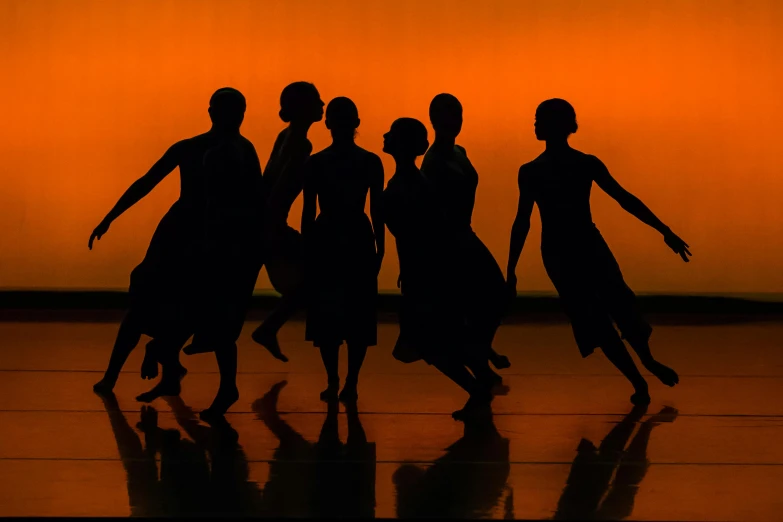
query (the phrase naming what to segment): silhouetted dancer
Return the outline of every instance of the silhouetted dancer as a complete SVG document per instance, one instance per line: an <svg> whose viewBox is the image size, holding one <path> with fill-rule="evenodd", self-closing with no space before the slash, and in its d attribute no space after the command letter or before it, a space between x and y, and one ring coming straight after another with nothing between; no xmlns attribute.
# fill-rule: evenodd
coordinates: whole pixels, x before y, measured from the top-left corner
<svg viewBox="0 0 783 522"><path fill-rule="evenodd" d="M477 343L486 349L489 361L498 369L508 368L510 364L508 358L497 353L492 347L494 336L500 325L507 303L505 280L501 269L489 250L477 236L471 226L477 188L479 180L477 172L468 158L465 149L455 143L463 125L463 108L455 96L443 93L434 97L429 108L429 116L435 132L435 140L422 161L421 173L434 185L441 208L462 234L455 246L455 262L461 264L460 281L463 291L462 297L471 331ZM503 380L485 364L475 369L498 384Z"/></svg>
<svg viewBox="0 0 783 522"><path fill-rule="evenodd" d="M416 119L400 118L393 123L389 132L384 135L384 151L395 158L396 170L384 193L384 214L387 226L395 238L399 260L402 301L400 316L400 334L395 351L407 352L405 363L421 359L432 365L469 393L470 397L463 409L453 413L459 419L476 410L486 409L491 401L490 384L478 380L465 366L481 364L482 353L468 339L468 331L458 289L455 284L453 246L457 236L456 230L438 208L433 188L416 167L415 160L427 150L428 144L426 127Z"/></svg>
<svg viewBox="0 0 783 522"><path fill-rule="evenodd" d="M289 125L278 136L265 171L265 180L270 191L266 221L268 253L265 257L265 263L271 284L282 296L278 305L252 335L253 340L266 348L274 357L287 362L287 357L281 353L277 337L278 332L301 304L303 296L303 262L301 234L287 224L288 215L294 202L303 189L304 181L304 165L313 149L307 137L307 133L312 124L322 120L324 112L324 103L314 85L306 82L297 82L287 86L282 92L280 100L280 118Z"/></svg>
<svg viewBox="0 0 783 522"><path fill-rule="evenodd" d="M201 413L203 420L212 420L223 415L239 397L236 383L237 365L237 340L241 332L261 265L265 195L259 162L253 145L239 133L245 110L245 99L237 92L235 96L226 96L220 101L224 114L226 130L222 140L214 144L203 157L206 173L207 200L205 226L205 235L200 277L203 287L193 346L207 346L214 349L220 373L220 386L212 405Z"/></svg>
<svg viewBox="0 0 783 522"><path fill-rule="evenodd" d="M501 436L494 424L491 412L465 420L463 437L448 448L445 454L425 469L412 464L403 464L392 474L396 490L397 518L447 518L452 519L475 518L491 518L495 508L500 506L505 492L504 511L513 518L512 492L508 485L510 469L509 450L509 440Z"/></svg>
<svg viewBox="0 0 783 522"><path fill-rule="evenodd" d="M385 229L381 209L384 181L383 164L378 156L356 145L354 137L360 122L355 104L349 98L339 97L331 101L326 110L326 125L334 139L330 146L310 157L305 166L304 201L301 230L306 247L306 274L308 298L306 338L319 347L328 378L328 386L321 394L321 399L327 401L338 399L339 384L338 363L339 347L346 341L348 353L348 373L339 400L351 402L358 399L357 385L359 373L368 348L377 342L376 304L378 288L377 278L385 250ZM372 224L364 212L368 193L370 197ZM317 205L320 211L316 220Z"/></svg>
<svg viewBox="0 0 783 522"><path fill-rule="evenodd" d="M642 422L631 443L626 446L634 431L646 412L647 405L637 407L612 429L597 449L591 441L582 438L554 516L554 520L620 520L632 515L636 495L650 465L647 455L647 448L653 428L664 422L674 422L678 411L668 406Z"/></svg>
<svg viewBox="0 0 783 522"><path fill-rule="evenodd" d="M327 414L317 442L311 443L281 418L277 410L277 404L280 392L287 385L285 381L276 384L263 398L254 401L253 410L280 442L269 465L269 479L263 489L265 517L346 517L373 518L375 513L376 448L374 443L368 442L354 402L346 405L348 435L345 445L340 440L338 430L338 404L334 401L329 403Z"/></svg>
<svg viewBox="0 0 783 522"><path fill-rule="evenodd" d="M129 308L119 330L108 366L103 379L94 386L94 390L104 392L112 390L130 353L138 343L142 334L152 336L156 342L149 345L143 366L142 377L154 377L158 357L163 357L163 376L159 385L151 395L174 395L179 393L179 382L186 372L179 362L179 350L193 333L199 288L195 283L199 275L205 230L206 206L206 171L204 156L208 150L237 132L232 123L227 125L223 107L214 105L219 101L242 95L234 89L224 88L215 92L211 98L209 111L212 127L209 132L175 143L145 175L132 184L90 236L89 247L106 233L113 221L145 196L178 166L180 173L180 196L158 225L144 259L132 272L129 291ZM161 349L150 350L153 346Z"/></svg>
<svg viewBox="0 0 783 522"><path fill-rule="evenodd" d="M515 293L516 281L515 270L528 233L534 204L538 205L542 223L541 253L546 270L557 291L571 323L576 341L584 358L600 347L607 357L633 384L635 391L631 398L633 404L647 404L650 400L647 383L640 373L613 325L613 321L639 357L643 365L666 385L673 386L679 382L678 373L653 358L648 344L652 329L638 311L634 294L624 281L618 263L592 220L590 205L590 195L593 181L627 211L662 234L666 244L686 262L691 254L686 243L661 222L640 200L622 188L599 159L571 148L567 138L577 130L576 116L573 107L566 100L552 99L541 103L536 112L535 132L538 139L546 142L546 149L537 159L520 167L518 181L520 193L517 215L512 228L507 276L509 286Z"/></svg>

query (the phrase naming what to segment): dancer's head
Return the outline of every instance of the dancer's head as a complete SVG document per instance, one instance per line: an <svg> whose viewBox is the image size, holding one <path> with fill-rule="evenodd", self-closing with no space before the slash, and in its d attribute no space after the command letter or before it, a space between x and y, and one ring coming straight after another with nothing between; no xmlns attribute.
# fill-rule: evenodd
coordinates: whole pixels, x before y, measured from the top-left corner
<svg viewBox="0 0 783 522"><path fill-rule="evenodd" d="M575 111L570 103L562 99L554 98L543 102L537 107L535 118L535 130L536 136L539 141L564 141L572 134L576 132L578 128Z"/></svg>
<svg viewBox="0 0 783 522"><path fill-rule="evenodd" d="M331 132L333 139L353 139L360 122L357 108L353 101L346 97L336 97L328 105L326 109L326 126Z"/></svg>
<svg viewBox="0 0 783 522"><path fill-rule="evenodd" d="M399 161L415 161L415 158L424 154L429 146L426 127L418 120L411 118L401 118L394 121L389 131L384 136L384 144L383 151L389 154Z"/></svg>
<svg viewBox="0 0 783 522"><path fill-rule="evenodd" d="M279 116L284 122L289 123L293 122L310 124L319 121L323 118L324 110L324 102L321 100L320 95L315 86L311 83L302 81L290 84L283 89L280 99L280 107Z"/></svg>
<svg viewBox="0 0 783 522"><path fill-rule="evenodd" d="M229 87L224 87L216 91L210 99L210 103L208 111L213 124L213 128L219 131L228 132L234 132L238 131L243 121L246 105L245 97L236 89Z"/></svg>
<svg viewBox="0 0 783 522"><path fill-rule="evenodd" d="M456 138L461 131L463 120L463 109L461 104L455 96L446 93L442 93L434 97L429 108L429 115L431 123L436 133L436 137L441 137L451 139Z"/></svg>

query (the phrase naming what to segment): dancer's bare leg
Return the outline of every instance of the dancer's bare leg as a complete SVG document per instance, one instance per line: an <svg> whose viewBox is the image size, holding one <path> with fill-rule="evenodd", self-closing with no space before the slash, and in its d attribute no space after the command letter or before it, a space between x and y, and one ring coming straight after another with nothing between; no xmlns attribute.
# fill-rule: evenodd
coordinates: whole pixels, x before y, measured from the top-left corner
<svg viewBox="0 0 783 522"><path fill-rule="evenodd" d="M280 300L275 308L265 320L252 334L252 339L257 343L264 347L273 357L284 362L288 362L288 357L282 353L277 337L279 331L286 322L291 318L298 308L301 300L300 297L301 292L298 291L293 293L289 293L281 296Z"/></svg>
<svg viewBox="0 0 783 522"><path fill-rule="evenodd" d="M209 408L201 412L200 417L204 422L216 421L223 417L228 410L239 398L239 393L236 382L237 368L237 347L235 342L224 342L215 343L215 352L220 375L220 382L219 389L215 398Z"/></svg>
<svg viewBox="0 0 783 522"><path fill-rule="evenodd" d="M327 375L327 387L320 395L321 400L327 402L334 402L338 399L339 385L339 345L328 345L319 347L320 353Z"/></svg>
<svg viewBox="0 0 783 522"><path fill-rule="evenodd" d="M108 393L112 391L119 377L121 370L130 354L140 341L141 336L141 332L134 313L129 311L124 318L120 326L110 358L108 366L101 380L93 386L93 390L97 393Z"/></svg>
<svg viewBox="0 0 783 522"><path fill-rule="evenodd" d="M364 345L349 344L347 349L348 353L348 371L344 387L339 397L340 401L347 403L358 401L358 383L359 373L365 359L368 347Z"/></svg>
<svg viewBox="0 0 783 522"><path fill-rule="evenodd" d="M675 370L659 362L652 356L648 340L635 340L629 343L639 357L642 365L663 383L668 386L672 387L679 383L679 377Z"/></svg>
<svg viewBox="0 0 783 522"><path fill-rule="evenodd" d="M625 345L618 335L608 336L608 337L601 349L612 364L620 370L633 386L635 391L631 398L631 402L636 405L642 405L649 404L650 400L648 385L636 366Z"/></svg>

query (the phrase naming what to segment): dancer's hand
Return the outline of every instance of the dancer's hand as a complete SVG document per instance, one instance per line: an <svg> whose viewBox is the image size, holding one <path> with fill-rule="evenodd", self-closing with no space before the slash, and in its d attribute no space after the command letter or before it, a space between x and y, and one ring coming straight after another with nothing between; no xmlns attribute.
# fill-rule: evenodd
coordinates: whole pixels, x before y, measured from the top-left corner
<svg viewBox="0 0 783 522"><path fill-rule="evenodd" d="M689 250L689 245L686 243L679 237L670 230L664 233L664 240L667 245L686 262L689 262L689 256L693 256Z"/></svg>
<svg viewBox="0 0 783 522"><path fill-rule="evenodd" d="M88 246L91 251L92 249L94 240L96 239L100 240L103 235L107 232L110 226L110 222L102 221L94 230L91 235L89 241Z"/></svg>

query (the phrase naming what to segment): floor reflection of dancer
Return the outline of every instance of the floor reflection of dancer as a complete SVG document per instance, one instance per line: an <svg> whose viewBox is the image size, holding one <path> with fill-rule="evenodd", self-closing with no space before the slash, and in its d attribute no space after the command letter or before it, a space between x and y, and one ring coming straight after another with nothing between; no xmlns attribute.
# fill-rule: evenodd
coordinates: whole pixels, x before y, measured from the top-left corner
<svg viewBox="0 0 783 522"><path fill-rule="evenodd" d="M628 441L646 412L646 406L638 406L611 430L597 448L590 440L582 439L579 446L554 516L554 520L621 520L631 515L637 493L650 465L647 455L647 449L653 428L664 422L674 422L678 412L673 408L665 407L657 414L642 422L636 434L628 445Z"/></svg>
<svg viewBox="0 0 783 522"><path fill-rule="evenodd" d="M514 519L512 495L508 483L510 470L509 451L509 440L501 436L494 424L490 411L483 415L473 417L465 421L463 437L448 448L445 454L425 469L412 464L403 464L392 474L397 494L397 518L490 518L494 509L500 506L505 492L504 513L506 518Z"/></svg>
<svg viewBox="0 0 783 522"><path fill-rule="evenodd" d="M435 140L422 161L421 173L433 184L440 204L447 216L462 233L458 243L459 251L454 261L462 266L459 278L466 315L476 342L486 346L489 361L499 370L511 366L508 358L497 353L492 347L492 342L499 326L507 304L506 286L502 271L492 254L472 229L472 217L479 178L463 147L455 144L463 124L463 108L457 98L450 94L443 93L434 97L429 108L430 119L435 131ZM502 379L485 365L480 370L498 383Z"/></svg>
<svg viewBox="0 0 783 522"><path fill-rule="evenodd" d="M167 404L171 407L177 421L189 438L183 437L179 430L159 428L158 413L153 407L143 406L137 429L144 435L143 440L128 422L113 393L101 395L127 476L127 484L131 516L187 516L196 517L204 515L257 515L261 513L261 495L257 485L249 480L248 460L238 441L238 434L225 420L210 427L199 423L193 411L178 397L166 397Z"/></svg>
<svg viewBox="0 0 783 522"><path fill-rule="evenodd" d="M583 358L599 347L611 362L630 380L635 391L630 400L636 405L650 402L648 386L614 327L614 322L646 368L669 387L679 383L677 372L654 359L650 351L649 340L652 329L638 311L634 294L624 281L618 264L592 220L590 205L590 195L593 181L627 211L662 234L665 243L686 262L690 253L687 244L667 227L637 198L622 188L599 159L571 148L567 138L578 129L574 108L566 100L554 99L541 103L536 112L535 132L538 139L546 142L546 150L535 160L522 166L519 171L519 206L512 230L507 275L509 286L516 289L515 270L530 227L530 218L534 204L538 204L542 223L541 253L546 270L557 291L571 322L575 338Z"/></svg>
<svg viewBox="0 0 783 522"><path fill-rule="evenodd" d="M377 279L385 249L385 229L381 209L384 179L382 162L378 156L359 147L353 139L360 122L356 106L349 98L339 97L331 101L326 110L326 126L331 131L333 142L329 147L311 156L306 165L302 230L306 251L308 305L306 335L319 348L328 378L328 385L320 397L327 401L337 399L339 387L338 358L340 345L347 342L348 372L339 400L356 402L358 378L368 347L376 345L377 337L376 301L378 289ZM364 213L369 192L372 223ZM316 220L316 205L321 210Z"/></svg>
<svg viewBox="0 0 783 522"><path fill-rule="evenodd" d="M242 95L234 89L224 88L215 92L211 98L209 111L212 127L208 132L174 144L146 174L131 185L90 236L89 247L109 231L110 224L145 196L176 168L180 167L181 195L158 225L144 259L132 272L129 291L130 305L120 327L104 378L93 387L96 391L107 392L113 389L125 362L143 334L153 337L155 341L149 344L142 370L142 377L151 378L157 377L157 363L160 356L170 356L171 360L164 360L162 381L166 394L179 394L179 380L186 374L179 362L178 352L193 332L197 286L198 266L205 228L206 187L204 156L207 151L230 134L237 132L232 123L231 108L222 102Z"/></svg>
<svg viewBox="0 0 783 522"><path fill-rule="evenodd" d="M257 415L279 440L279 444L270 463L269 479L263 489L264 517L362 518L374 518L375 512L376 449L374 442L369 444L354 402L346 406L348 436L344 445L340 440L338 430L338 404L331 401L317 442L313 443L307 440L282 419L277 410L277 404L280 392L287 385L284 381L275 385L265 396L254 403L253 408Z"/></svg>
<svg viewBox="0 0 783 522"><path fill-rule="evenodd" d="M384 213L388 228L395 238L400 265L400 276L403 299L400 320L400 335L395 353L399 351L413 352L405 359L407 363L423 358L466 391L470 396L464 408L454 413L455 418L461 418L475 410L488 407L492 398L491 390L492 383L480 378L481 373L476 367L486 366L486 350L470 341L459 292L454 283L455 251L454 246L458 233L438 207L434 190L416 167L415 160L426 151L428 144L426 127L416 119L400 118L393 123L389 132L384 135L384 152L393 156L396 164L395 174L389 181L384 192Z"/></svg>

